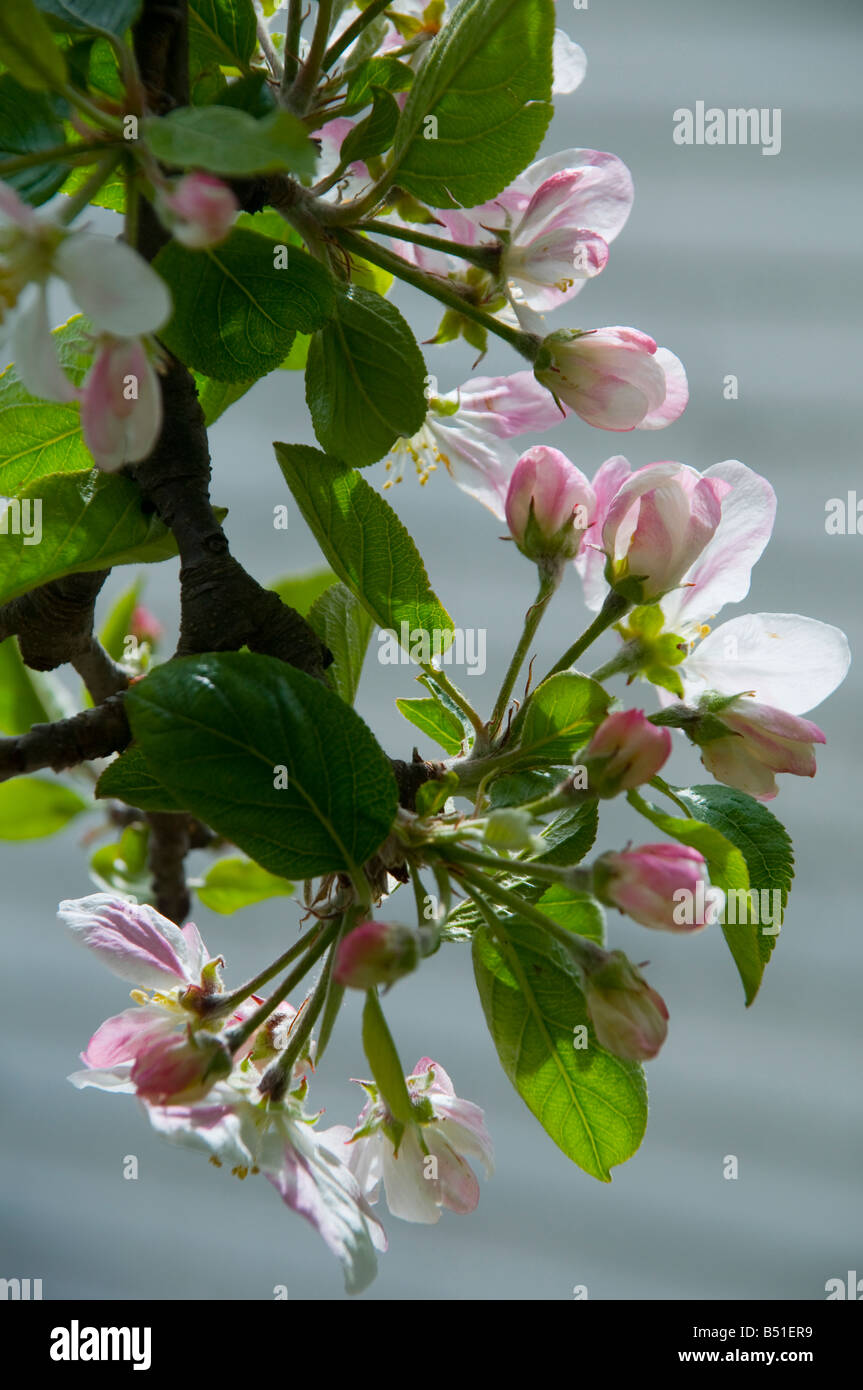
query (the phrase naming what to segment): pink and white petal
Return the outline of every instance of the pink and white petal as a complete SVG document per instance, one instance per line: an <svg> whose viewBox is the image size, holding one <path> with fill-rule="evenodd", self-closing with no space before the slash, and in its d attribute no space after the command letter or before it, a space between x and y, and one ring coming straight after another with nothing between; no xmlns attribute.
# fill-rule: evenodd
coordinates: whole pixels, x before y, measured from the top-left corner
<svg viewBox="0 0 863 1390"><path fill-rule="evenodd" d="M374 1278L378 1268L374 1249L386 1249L386 1238L382 1228L364 1200L354 1176L326 1147L317 1142L317 1137L308 1126L293 1123L287 1136L282 1138L278 1162L274 1163L269 1142L260 1160L265 1175L288 1206L306 1219L318 1232L342 1265L346 1289L350 1293L360 1293Z"/></svg>
<svg viewBox="0 0 863 1390"><path fill-rule="evenodd" d="M82 1057L84 1063L93 1068L113 1067L118 1063L132 1062L156 1040L169 1036L176 1031L181 1020L159 1005L146 1005L126 1010L104 1021L92 1037Z"/></svg>
<svg viewBox="0 0 863 1390"><path fill-rule="evenodd" d="M643 391L629 381L615 376L604 370L596 370L585 365L579 369L578 386L571 386L566 390L567 402L585 422L597 428L618 432L633 430L649 408L649 402Z"/></svg>
<svg viewBox="0 0 863 1390"><path fill-rule="evenodd" d="M721 520L712 538L682 581L685 586L667 595L661 602L667 628L674 631L687 624L700 623L712 617L727 603L740 602L749 592L752 568L763 552L772 532L776 509L776 495L768 481L737 460L727 460L706 469L704 477L720 479L730 485L730 491L723 497Z"/></svg>
<svg viewBox="0 0 863 1390"><path fill-rule="evenodd" d="M430 1072L432 1073L429 1090L432 1094L455 1097L455 1089L450 1077L441 1065L429 1057L425 1056L420 1058L411 1072L411 1076L425 1080Z"/></svg>
<svg viewBox="0 0 863 1390"><path fill-rule="evenodd" d="M773 772L747 750L744 738L729 737L715 740L703 746L701 750L701 761L717 780L724 784L745 792L759 800L771 800L777 795L778 790Z"/></svg>
<svg viewBox="0 0 863 1390"><path fill-rule="evenodd" d="M196 984L200 976L197 948L189 944L179 928L147 904L138 905L110 894L93 894L81 899L61 902L58 909L58 918L77 941L91 950L119 977L141 988L162 990L182 984Z"/></svg>
<svg viewBox="0 0 863 1390"><path fill-rule="evenodd" d="M665 372L666 386L665 400L649 412L636 428L651 430L664 428L679 418L688 403L689 395L688 380L682 362L666 348L658 347L653 360L659 364Z"/></svg>
<svg viewBox="0 0 863 1390"><path fill-rule="evenodd" d="M723 719L735 730L749 734L764 734L788 741L822 744L826 742L826 736L817 724L781 709L759 703L747 697L743 697L723 712Z"/></svg>
<svg viewBox="0 0 863 1390"><path fill-rule="evenodd" d="M171 313L171 297L165 282L135 250L124 242L101 234L81 232L71 234L58 247L54 262L58 274L65 280L76 303L92 320L96 329L126 338L155 332L164 325Z"/></svg>
<svg viewBox="0 0 863 1390"><path fill-rule="evenodd" d="M709 689L728 695L751 691L759 703L775 706L792 714L802 714L818 705L845 679L851 660L847 636L837 627L797 614L745 614L719 626L697 645L680 669L686 698L690 702Z"/></svg>
<svg viewBox="0 0 863 1390"><path fill-rule="evenodd" d="M388 1208L393 1215L403 1220L424 1224L434 1224L439 1221L440 1213L434 1181L424 1177L424 1164L425 1156L422 1152L415 1131L409 1130L403 1135L398 1155L393 1154L391 1149L384 1159L383 1178Z"/></svg>
<svg viewBox="0 0 863 1390"><path fill-rule="evenodd" d="M151 1125L166 1141L210 1154L229 1168L251 1168L256 1160L244 1140L240 1118L232 1105L208 1103L184 1106L160 1106L143 1103Z"/></svg>
<svg viewBox="0 0 863 1390"><path fill-rule="evenodd" d="M478 1105L453 1097L451 1101L434 1100L434 1108L439 1120L435 1128L456 1151L466 1157L474 1159L481 1163L487 1177L491 1177L494 1171L494 1150L492 1141L485 1126L483 1111Z"/></svg>
<svg viewBox="0 0 863 1390"><path fill-rule="evenodd" d="M458 1214L468 1214L475 1210L479 1201L480 1193L478 1180L469 1165L428 1125L423 1132L431 1156L437 1160L437 1179L428 1179L428 1185L437 1187L438 1199L443 1206Z"/></svg>
<svg viewBox="0 0 863 1390"><path fill-rule="evenodd" d="M634 190L632 176L627 166L615 154L583 148L572 148L541 159L527 169L516 182L527 196L523 196L525 207L533 192L546 180L557 173L575 171L581 175L571 203L574 224L589 228L609 242L613 241L626 223L634 201Z"/></svg>
<svg viewBox="0 0 863 1390"><path fill-rule="evenodd" d="M561 29L555 29L553 41L553 78L552 95L570 95L581 85L587 71L587 59L584 50Z"/></svg>
<svg viewBox="0 0 863 1390"><path fill-rule="evenodd" d="M41 400L63 403L73 400L77 394L76 389L61 367L52 333L45 286L28 286L21 297L15 317L14 338L15 364L18 376L29 393Z"/></svg>
<svg viewBox="0 0 863 1390"><path fill-rule="evenodd" d="M561 422L564 417L546 388L537 380L532 371L526 370L506 376L473 378L443 399L459 403L459 414L464 420L475 416L475 422L497 438L512 438L534 431L543 431Z"/></svg>
<svg viewBox="0 0 863 1390"><path fill-rule="evenodd" d="M116 1093L135 1094L136 1088L130 1078L131 1074L132 1064L128 1063L111 1068L102 1069L98 1068L88 1069L70 1074L66 1079L78 1089L93 1088Z"/></svg>
<svg viewBox="0 0 863 1390"><path fill-rule="evenodd" d="M155 370L148 356L142 352L142 360L138 376L138 397L126 423L124 446L124 462L133 463L147 458L154 448L161 432L163 413L161 392Z"/></svg>
<svg viewBox="0 0 863 1390"><path fill-rule="evenodd" d="M39 226L39 219L33 208L24 202L13 188L7 183L0 181L0 226L4 221L28 232L35 232Z"/></svg>
<svg viewBox="0 0 863 1390"><path fill-rule="evenodd" d="M188 953L186 957L186 967L192 978L199 978L201 972L210 959L209 953L194 922L188 922L179 929L186 943ZM291 1005L284 1005L283 1008L290 1009Z"/></svg>
<svg viewBox="0 0 863 1390"><path fill-rule="evenodd" d="M600 609L609 589L604 577L606 558L602 545L602 529L613 499L632 474L631 466L625 456L613 456L603 463L594 478L592 484L596 500L596 509L594 519L587 531L575 564L582 582L585 604L592 612Z"/></svg>

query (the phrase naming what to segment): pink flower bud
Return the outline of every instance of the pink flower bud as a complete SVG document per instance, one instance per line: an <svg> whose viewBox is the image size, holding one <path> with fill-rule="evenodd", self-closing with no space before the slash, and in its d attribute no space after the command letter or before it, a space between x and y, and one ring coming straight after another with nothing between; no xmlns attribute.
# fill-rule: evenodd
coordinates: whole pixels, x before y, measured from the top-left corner
<svg viewBox="0 0 863 1390"><path fill-rule="evenodd" d="M633 709L610 714L597 729L582 756L582 760L588 768L588 785L590 790L603 797L614 796L620 791L635 788L650 780L665 763L671 752L670 729L653 726L642 711Z"/></svg>
<svg viewBox="0 0 863 1390"><path fill-rule="evenodd" d="M606 579L615 589L636 604L654 602L677 585L714 536L722 516L722 500L732 486L718 477L701 476L696 470L674 462L659 462L637 469L615 494L608 507L602 527L603 548L607 557Z"/></svg>
<svg viewBox="0 0 863 1390"><path fill-rule="evenodd" d="M505 504L505 515L512 536L519 548L528 558L538 561L551 558L571 559L576 555L583 535L592 519L595 503L593 490L588 480L560 451L546 446L535 446L520 457L511 477Z"/></svg>
<svg viewBox="0 0 863 1390"><path fill-rule="evenodd" d="M814 745L826 743L824 732L812 722L742 695L715 712L716 716L729 730L729 736L713 739L701 746L702 762L717 780L762 800L772 799L778 793L774 773L789 773L800 776L814 777L816 770Z"/></svg>
<svg viewBox="0 0 863 1390"><path fill-rule="evenodd" d="M161 195L158 201L158 208L177 241L190 249L200 249L218 244L228 236L239 207L236 197L227 185L209 174L193 173L181 177L171 193Z"/></svg>
<svg viewBox="0 0 863 1390"><path fill-rule="evenodd" d="M390 985L416 968L419 956L418 934L406 926L375 921L367 921L359 925L342 940L338 948L333 975L338 984L352 988L366 990L381 985Z"/></svg>
<svg viewBox="0 0 863 1390"><path fill-rule="evenodd" d="M538 380L589 424L614 431L665 427L681 414L689 398L684 369L677 358L647 335L628 327L607 327L585 332L559 330L544 339L534 370Z"/></svg>
<svg viewBox="0 0 863 1390"><path fill-rule="evenodd" d="M124 465L145 459L155 446L162 425L162 398L155 371L142 341L136 338L118 338L105 334L100 339L101 344L81 392L81 422L84 438L98 468L115 472Z"/></svg>
<svg viewBox="0 0 863 1390"><path fill-rule="evenodd" d="M191 1102L207 1094L215 1082L230 1073L232 1065L231 1055L218 1039L200 1034L193 1038L186 1033L175 1031L157 1038L137 1055L130 1076L139 1096L152 1104L162 1105Z"/></svg>
<svg viewBox="0 0 863 1390"><path fill-rule="evenodd" d="M711 918L713 900L706 892L709 881L706 862L701 854L691 847L673 842L642 846L635 850L602 855L593 868L596 895L607 905L616 907L647 928L670 931L689 931L706 926Z"/></svg>
<svg viewBox="0 0 863 1390"><path fill-rule="evenodd" d="M149 609L142 605L137 605L133 611L129 627L129 633L139 641L147 641L154 645L159 641L164 632L163 626Z"/></svg>
<svg viewBox="0 0 863 1390"><path fill-rule="evenodd" d="M656 1056L667 1036L668 1010L662 997L649 986L641 973L621 951L611 952L608 962L587 978L586 985L586 998L588 1013L601 1046L620 1058L636 1061L649 1060Z"/></svg>

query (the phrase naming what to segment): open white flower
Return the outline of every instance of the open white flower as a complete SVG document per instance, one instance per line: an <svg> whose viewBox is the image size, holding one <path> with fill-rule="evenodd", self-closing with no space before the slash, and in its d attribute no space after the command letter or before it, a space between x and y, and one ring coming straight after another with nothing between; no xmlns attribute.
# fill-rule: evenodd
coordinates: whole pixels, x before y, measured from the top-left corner
<svg viewBox="0 0 863 1390"><path fill-rule="evenodd" d="M76 388L61 369L51 331L50 296L53 281L62 280L74 302L91 321L97 334L108 333L120 338L136 338L159 330L172 312L170 294L163 280L131 246L112 237L83 230L70 230L29 208L9 186L0 182L0 353L14 359L19 376L29 393L41 399L63 402L76 398Z"/></svg>

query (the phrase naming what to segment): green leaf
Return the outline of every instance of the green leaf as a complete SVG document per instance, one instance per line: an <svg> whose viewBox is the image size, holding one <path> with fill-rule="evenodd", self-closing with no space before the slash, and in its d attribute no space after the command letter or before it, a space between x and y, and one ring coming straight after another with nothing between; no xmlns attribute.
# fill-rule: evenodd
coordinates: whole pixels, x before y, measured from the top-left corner
<svg viewBox="0 0 863 1390"><path fill-rule="evenodd" d="M229 382L216 380L198 372L193 372L198 396L204 415L205 424L208 429L230 406L247 393L254 381Z"/></svg>
<svg viewBox="0 0 863 1390"><path fill-rule="evenodd" d="M50 28L31 0L4 0L0 10L0 62L8 68L13 76L22 86L35 91L57 89L66 81L67 73L64 55L55 44Z"/></svg>
<svg viewBox="0 0 863 1390"><path fill-rule="evenodd" d="M88 805L76 793L59 783L37 778L16 778L0 784L0 840L23 840L49 836L63 828L71 819L88 809Z"/></svg>
<svg viewBox="0 0 863 1390"><path fill-rule="evenodd" d="M0 604L63 575L112 567L119 564L157 562L177 554L174 536L153 513L143 513L138 486L123 475L94 472L87 474L54 474L36 481L20 495L21 517L37 515L37 502L41 510L42 532L40 544L28 544L25 534L0 535Z"/></svg>
<svg viewBox="0 0 863 1390"><path fill-rule="evenodd" d="M552 114L551 96L554 5L551 0L461 0L435 41L414 82L399 124L394 156L398 184L434 208L470 207L493 198L523 170L538 150Z"/></svg>
<svg viewBox="0 0 863 1390"><path fill-rule="evenodd" d="M590 850L597 836L599 815L597 801L591 800L563 812L543 831L543 839L550 847L535 856L538 861L547 864L566 866L578 864Z"/></svg>
<svg viewBox="0 0 863 1390"><path fill-rule="evenodd" d="M274 444L281 470L303 515L332 568L362 602L379 627L390 630L409 650L411 633L418 630L431 635L439 633L442 648L453 630L452 620L431 589L422 559L406 529L388 503L357 473L307 445Z"/></svg>
<svg viewBox="0 0 863 1390"><path fill-rule="evenodd" d="M34 723L49 723L54 716L44 702L37 684L38 676L34 676L23 663L16 637L9 637L0 644L0 731L8 735L17 735L28 732Z"/></svg>
<svg viewBox="0 0 863 1390"><path fill-rule="evenodd" d="M223 105L181 107L163 117L152 117L142 122L141 135L159 160L177 168L201 168L218 175L244 177L259 173L285 171L308 175L314 173L316 152L302 123L287 111L276 111L259 120L244 110Z"/></svg>
<svg viewBox="0 0 863 1390"><path fill-rule="evenodd" d="M663 813L642 798L638 792L630 791L627 795L630 804L658 828L675 839L698 850L706 859L711 884L736 897L746 893L750 886L749 873L744 855L721 830L701 819L676 817ZM762 979L765 961L759 941L761 927L751 919L751 915L744 905L743 921L722 926L723 933L741 977L747 1005L754 1000Z"/></svg>
<svg viewBox="0 0 863 1390"><path fill-rule="evenodd" d="M271 872L296 879L355 869L373 855L390 831L397 806L397 789L390 763L363 721L320 682L274 658L242 653L222 653L176 659L158 667L129 690L126 701L131 727L153 772L181 804Z"/></svg>
<svg viewBox="0 0 863 1390"><path fill-rule="evenodd" d="M383 88L377 87L372 89L373 103L372 112L349 132L341 144L339 157L341 162L347 164L368 159L383 154L393 142L400 115L399 107L393 96Z"/></svg>
<svg viewBox="0 0 863 1390"><path fill-rule="evenodd" d="M570 766L558 769L525 771L513 773L506 773L495 778L488 789L489 804L491 808L515 807L549 794L557 789L573 773Z"/></svg>
<svg viewBox="0 0 863 1390"><path fill-rule="evenodd" d="M90 200L91 204L122 214L125 210L126 187L121 166L117 165L98 191ZM61 190L64 196L71 196L81 189L92 171L92 166L83 165L68 170L68 176Z"/></svg>
<svg viewBox="0 0 863 1390"><path fill-rule="evenodd" d="M287 357L278 366L283 370L305 370L312 339L311 335L297 333L294 339Z"/></svg>
<svg viewBox="0 0 863 1390"><path fill-rule="evenodd" d="M551 884L538 898L536 906L559 925L574 933L588 938L601 946L605 943L604 913L596 901L583 893L569 888L562 884Z"/></svg>
<svg viewBox="0 0 863 1390"><path fill-rule="evenodd" d="M394 282L393 274L374 265L360 257L352 255L350 259L350 282L360 288L372 291L381 296L387 295Z"/></svg>
<svg viewBox="0 0 863 1390"><path fill-rule="evenodd" d="M519 753L533 761L560 763L570 761L574 753L588 741L593 731L606 716L611 699L602 686L585 675L569 672L560 672L544 681L534 692L529 702L519 736Z"/></svg>
<svg viewBox="0 0 863 1390"><path fill-rule="evenodd" d="M283 603L299 612L301 616L306 617L316 600L328 589L337 582L336 575L328 567L314 570L303 574L287 576L271 582L268 587L278 594Z"/></svg>
<svg viewBox="0 0 863 1390"><path fill-rule="evenodd" d="M256 19L252 0L189 0L189 31L190 43L198 60L204 64L213 63L223 66L244 68L248 65L256 47Z"/></svg>
<svg viewBox="0 0 863 1390"><path fill-rule="evenodd" d="M353 112L363 109L373 98L373 89L384 89L390 92L404 91L410 87L413 79L412 68L397 59L385 56L380 56L366 60L351 70L347 88L343 101L346 112Z"/></svg>
<svg viewBox="0 0 863 1390"><path fill-rule="evenodd" d="M136 20L141 8L141 0L37 0L39 10L54 22L54 27L73 32L98 30L111 33L118 37L122 36Z"/></svg>
<svg viewBox="0 0 863 1390"><path fill-rule="evenodd" d="M271 88L267 81L267 72L257 69L222 88L213 104L221 106L242 109L258 120L270 115L276 109L276 101ZM314 160L315 152L313 147L311 154Z"/></svg>
<svg viewBox="0 0 863 1390"><path fill-rule="evenodd" d="M451 770L447 772L441 777L428 780L419 787L416 794L416 814L421 817L431 817L442 811L447 801L455 792L458 786L458 774Z"/></svg>
<svg viewBox="0 0 863 1390"><path fill-rule="evenodd" d="M294 884L284 878L270 873L252 860L236 857L220 860L210 868L203 881L197 888L198 897L205 906L220 914L226 915L248 906L279 896L291 896L294 891Z"/></svg>
<svg viewBox="0 0 863 1390"><path fill-rule="evenodd" d="M90 860L90 872L99 887L108 892L121 892L148 901L152 890L148 861L149 827L140 825L132 825L124 828L119 842L102 846L93 853Z"/></svg>
<svg viewBox="0 0 863 1390"><path fill-rule="evenodd" d="M144 811L177 811L184 808L162 783L154 773L140 745L133 743L102 772L96 785L95 796L101 799L116 799Z"/></svg>
<svg viewBox="0 0 863 1390"><path fill-rule="evenodd" d="M436 741L449 755L455 755L461 750L464 738L464 732L460 721L434 697L426 699L396 699L396 705L405 718L416 727Z"/></svg>
<svg viewBox="0 0 863 1390"><path fill-rule="evenodd" d="M758 912L749 912L751 917L761 919L748 924L728 925L723 930L741 974L749 1003L754 999L777 939L776 927L782 922L794 874L793 846L787 831L770 810L745 793L722 785L705 784L684 788L673 788L674 795L689 808L696 819L717 829L741 852L748 868L749 887L758 894ZM779 904L778 921L772 920L775 902ZM779 893L779 899L763 897L767 893ZM758 948L758 962L754 959L753 944ZM767 924L772 931L759 930Z"/></svg>
<svg viewBox="0 0 863 1390"><path fill-rule="evenodd" d="M335 306L334 281L327 270L303 251L290 246L285 267L276 269L277 243L242 228L234 230L225 242L208 250L190 251L172 242L161 250L153 263L172 291L175 314L160 336L169 349L195 370L221 381L253 381L279 366L289 351L295 331L311 332L322 325Z"/></svg>
<svg viewBox="0 0 863 1390"><path fill-rule="evenodd" d="M89 473L93 467L93 459L83 440L78 403L58 404L37 400L26 391L12 363L0 377L0 495L10 497L16 495L34 481L48 474L80 472ZM60 363L76 385L80 385L90 361L84 338L88 322L77 314L53 333Z"/></svg>
<svg viewBox="0 0 863 1390"><path fill-rule="evenodd" d="M637 1150L645 1131L647 1112L646 1087L641 1066L615 1057L598 1045L590 1023L576 968L559 943L535 926L510 917L497 939L484 924L474 932L472 949L476 981L485 1016L504 1071L533 1114L561 1150L586 1172L602 1181L611 1181L610 1167L625 1161ZM580 923L583 934L596 938L596 907L585 900L567 906L567 927ZM587 1047L574 1046L577 1036L586 1037ZM575 1035L576 1027L588 1029L586 1034Z"/></svg>
<svg viewBox="0 0 863 1390"><path fill-rule="evenodd" d="M132 617L138 602L142 587L141 580L137 580L122 593L112 607L100 631L99 638L103 647L115 661L121 661L125 654L125 638L129 634Z"/></svg>
<svg viewBox="0 0 863 1390"><path fill-rule="evenodd" d="M352 286L338 296L331 320L313 337L306 374L306 395L317 439L326 451L358 467L374 463L384 455L399 436L413 436L426 418L425 363L409 326L392 304L373 292Z"/></svg>
<svg viewBox="0 0 863 1390"><path fill-rule="evenodd" d="M6 72L0 78L0 161L37 153L64 144L64 131L60 103L54 98L35 92L28 92ZM69 170L63 163L50 162L9 174L3 179L25 201L37 207L49 199L63 185Z"/></svg>
<svg viewBox="0 0 863 1390"><path fill-rule="evenodd" d="M335 583L315 600L307 615L311 626L333 655L333 664L327 670L327 676L338 695L350 706L354 703L365 657L373 626L371 617L348 587L341 583Z"/></svg>

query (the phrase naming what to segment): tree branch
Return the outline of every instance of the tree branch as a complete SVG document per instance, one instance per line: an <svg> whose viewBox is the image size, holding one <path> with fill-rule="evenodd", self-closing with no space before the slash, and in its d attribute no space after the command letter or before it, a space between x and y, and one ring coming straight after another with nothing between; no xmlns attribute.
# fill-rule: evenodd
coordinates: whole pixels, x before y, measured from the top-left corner
<svg viewBox="0 0 863 1390"><path fill-rule="evenodd" d="M13 600L0 609L0 642L13 634L18 636L23 662L33 670L50 671L67 662L73 662L90 650L96 599L110 571L103 570L68 576L52 581Z"/></svg>
<svg viewBox="0 0 863 1390"><path fill-rule="evenodd" d="M46 768L57 772L90 760L105 757L126 747L132 737L124 709L122 695L114 695L92 709L86 710L69 719L47 724L35 724L28 733L19 736L0 739L0 781Z"/></svg>

